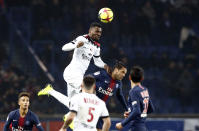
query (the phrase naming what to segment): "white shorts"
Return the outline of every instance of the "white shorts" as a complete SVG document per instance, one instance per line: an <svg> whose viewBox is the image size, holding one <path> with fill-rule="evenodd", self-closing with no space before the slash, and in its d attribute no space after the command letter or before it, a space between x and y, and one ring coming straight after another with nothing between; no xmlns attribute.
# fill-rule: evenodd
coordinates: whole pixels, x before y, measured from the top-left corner
<svg viewBox="0 0 199 131"><path fill-rule="evenodd" d="M81 75L77 73L74 72L74 73L69 72L65 70L63 75L64 79L67 83L67 94L69 98L70 98L76 94L77 94L79 93L81 89L81 85L83 80L83 75Z"/></svg>

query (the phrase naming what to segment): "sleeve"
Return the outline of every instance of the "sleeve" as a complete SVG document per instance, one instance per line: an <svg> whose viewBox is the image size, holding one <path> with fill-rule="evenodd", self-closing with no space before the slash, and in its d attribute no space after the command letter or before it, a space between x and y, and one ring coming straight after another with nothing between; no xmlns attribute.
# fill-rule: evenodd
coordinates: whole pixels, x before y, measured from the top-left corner
<svg viewBox="0 0 199 131"><path fill-rule="evenodd" d="M92 74L91 75L97 80L95 81L99 80L102 75L102 71L98 71L96 72Z"/></svg>
<svg viewBox="0 0 199 131"><path fill-rule="evenodd" d="M13 112L10 112L8 116L7 115L7 119L4 126L3 131L9 131L9 127L13 119Z"/></svg>
<svg viewBox="0 0 199 131"><path fill-rule="evenodd" d="M71 112L73 112L77 113L78 111L78 101L80 101L76 98L79 98L77 96L79 95L74 95L76 96L72 97L70 103L69 108Z"/></svg>
<svg viewBox="0 0 199 131"><path fill-rule="evenodd" d="M116 94L117 98L124 108L126 112L127 111L128 111L127 103L126 102L125 98L123 94L122 87L122 83L121 83L116 92Z"/></svg>
<svg viewBox="0 0 199 131"><path fill-rule="evenodd" d="M33 113L33 120L35 125L38 130L39 131L44 131L43 127L42 126L40 121L39 120L39 119L37 115Z"/></svg>
<svg viewBox="0 0 199 131"><path fill-rule="evenodd" d="M104 118L109 117L109 113L106 106L104 102L103 103L103 107L102 111L101 118Z"/></svg>
<svg viewBox="0 0 199 131"><path fill-rule="evenodd" d="M155 108L152 102L151 97L149 100L149 105L147 113L149 114L150 113L154 112Z"/></svg>
<svg viewBox="0 0 199 131"><path fill-rule="evenodd" d="M74 50L77 46L78 42L85 40L83 38L83 36L80 36L78 37L72 41L66 44L62 47L62 51L69 51Z"/></svg>
<svg viewBox="0 0 199 131"><path fill-rule="evenodd" d="M131 102L132 106L131 104L132 108L131 113L130 113L128 118L125 119L121 122L123 127L128 124L131 120L135 119L136 117L137 116L141 114L140 106L139 102L140 103L138 95L137 96L136 92L130 92L129 97L130 95Z"/></svg>
<svg viewBox="0 0 199 131"><path fill-rule="evenodd" d="M106 65L102 60L100 56L100 48L98 48L93 57L94 63L97 67L102 68L104 68L104 65Z"/></svg>

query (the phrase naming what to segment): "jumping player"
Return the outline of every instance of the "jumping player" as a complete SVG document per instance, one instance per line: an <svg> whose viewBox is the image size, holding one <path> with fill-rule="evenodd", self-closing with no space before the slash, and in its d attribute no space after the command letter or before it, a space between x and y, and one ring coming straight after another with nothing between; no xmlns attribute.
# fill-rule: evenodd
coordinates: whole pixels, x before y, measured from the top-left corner
<svg viewBox="0 0 199 131"><path fill-rule="evenodd" d="M145 121L147 117L147 114L152 112L154 111L154 107L152 103L151 99L149 95L148 89L142 86L141 83L141 82L144 78L144 71L141 67L137 66L133 66L130 72L129 78L131 83L131 88L129 92L128 104L130 111L130 113L126 119L125 119L121 122L116 124L116 128L120 130L121 129L129 123L130 123L130 127L132 131L147 131L147 129L145 125Z"/></svg>
<svg viewBox="0 0 199 131"><path fill-rule="evenodd" d="M75 94L79 93L80 89L80 86L83 79L83 77L87 69L92 58L93 58L94 62L95 65L100 68L104 68L106 69L108 68L106 64L101 60L100 53L100 45L98 42L101 36L102 32L102 28L100 24L98 23L93 23L90 25L89 32L89 33L85 35L77 37L76 39L64 45L62 48L63 51L69 51L74 50L73 57L70 63L65 69L63 74L64 78L64 79L67 83L67 88L68 96L69 98L73 96Z"/></svg>
<svg viewBox="0 0 199 131"><path fill-rule="evenodd" d="M65 69L63 75L64 79L67 83L67 95L69 100L74 94L78 94L80 90L80 86L83 79L83 77L89 65L92 58L93 58L94 62L95 65L106 70L109 70L109 67L101 60L100 53L100 45L98 42L101 36L102 32L102 28L100 24L95 22L90 25L89 32L88 34L77 37L76 39L64 45L62 48L63 51L69 51L74 50L73 57L70 63ZM59 101L64 104L66 104L63 94L60 93L54 90L48 93ZM38 93L38 95L43 95L39 93Z"/></svg>
<svg viewBox="0 0 199 131"><path fill-rule="evenodd" d="M71 98L70 107L69 106L70 111L67 118L60 131L65 131L65 130L74 119L74 131L96 131L96 125L99 118L100 117L102 118L104 122L103 127L103 131L109 131L109 130L111 123L108 111L104 102L100 99L94 94L93 94L95 86L95 78L91 76L85 76L83 80L82 88L82 92L78 94Z"/></svg>
<svg viewBox="0 0 199 131"><path fill-rule="evenodd" d="M4 127L3 131L13 131L17 130L18 131L28 131L32 130L34 124L39 131L44 131L38 118L36 114L35 114L31 111L28 109L30 104L29 100L30 96L29 93L25 92L21 92L18 97L18 103L20 107L16 110L10 112L8 116L5 124Z"/></svg>

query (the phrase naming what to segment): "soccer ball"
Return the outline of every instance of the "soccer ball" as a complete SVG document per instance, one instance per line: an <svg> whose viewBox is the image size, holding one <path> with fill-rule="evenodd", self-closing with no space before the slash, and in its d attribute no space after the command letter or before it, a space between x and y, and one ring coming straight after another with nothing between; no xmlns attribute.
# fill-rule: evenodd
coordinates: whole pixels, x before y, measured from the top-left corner
<svg viewBox="0 0 199 131"><path fill-rule="evenodd" d="M113 19L113 13L111 9L109 8L104 8L100 9L100 10L98 14L98 17L101 22L106 23L110 23Z"/></svg>

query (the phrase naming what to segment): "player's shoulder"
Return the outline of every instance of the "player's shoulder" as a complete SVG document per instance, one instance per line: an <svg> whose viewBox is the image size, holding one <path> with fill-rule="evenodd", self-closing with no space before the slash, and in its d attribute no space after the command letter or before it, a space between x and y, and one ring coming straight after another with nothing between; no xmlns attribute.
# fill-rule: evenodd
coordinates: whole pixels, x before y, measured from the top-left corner
<svg viewBox="0 0 199 131"><path fill-rule="evenodd" d="M70 99L73 101L75 101L82 97L83 97L83 93L82 92L77 94L76 94Z"/></svg>
<svg viewBox="0 0 199 131"><path fill-rule="evenodd" d="M121 80L117 80L116 83L117 84L119 85L117 86L122 86L122 81Z"/></svg>
<svg viewBox="0 0 199 131"><path fill-rule="evenodd" d="M82 36L90 42L97 47L100 47L100 43L91 39L88 34L86 35L84 35Z"/></svg>
<svg viewBox="0 0 199 131"><path fill-rule="evenodd" d="M93 95L100 103L100 104L104 106L105 104L106 103L94 94Z"/></svg>
<svg viewBox="0 0 199 131"><path fill-rule="evenodd" d="M14 116L15 114L19 113L19 109L18 109L11 111L9 114L10 117Z"/></svg>
<svg viewBox="0 0 199 131"><path fill-rule="evenodd" d="M74 39L74 42L79 41L83 41L83 42L88 40L83 36L85 35L81 35L75 38L77 39Z"/></svg>
<svg viewBox="0 0 199 131"><path fill-rule="evenodd" d="M94 73L93 74L94 76L103 75L107 75L109 73L105 72L107 71L103 69Z"/></svg>
<svg viewBox="0 0 199 131"><path fill-rule="evenodd" d="M34 112L29 109L27 114L29 117L36 118L37 116Z"/></svg>
<svg viewBox="0 0 199 131"><path fill-rule="evenodd" d="M135 86L132 91L136 93L139 93L145 90L149 90L147 88L141 85L139 86Z"/></svg>

